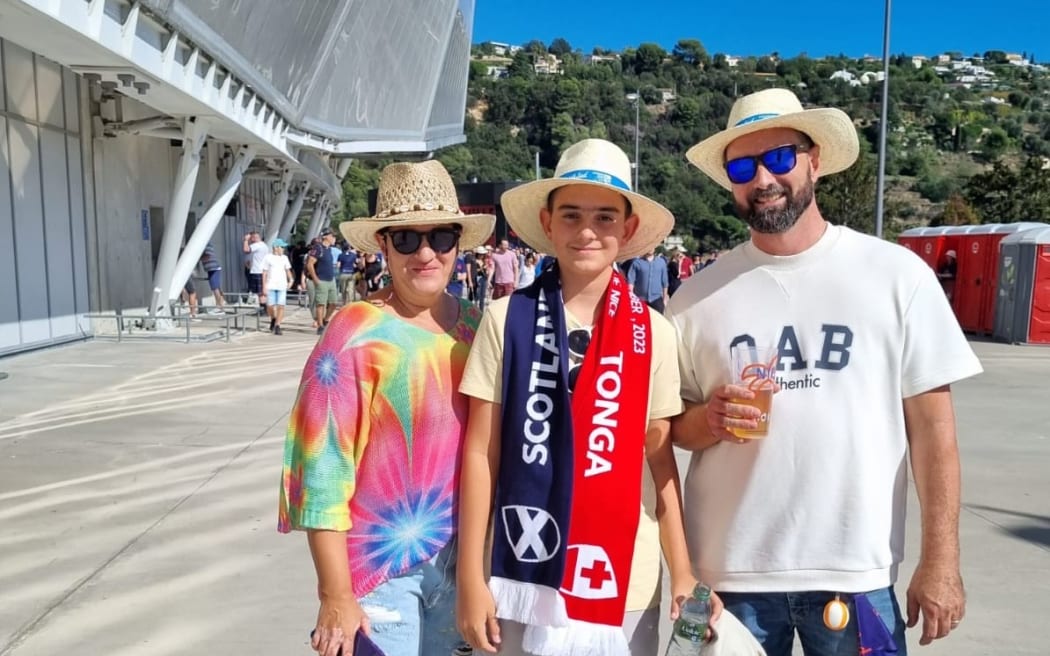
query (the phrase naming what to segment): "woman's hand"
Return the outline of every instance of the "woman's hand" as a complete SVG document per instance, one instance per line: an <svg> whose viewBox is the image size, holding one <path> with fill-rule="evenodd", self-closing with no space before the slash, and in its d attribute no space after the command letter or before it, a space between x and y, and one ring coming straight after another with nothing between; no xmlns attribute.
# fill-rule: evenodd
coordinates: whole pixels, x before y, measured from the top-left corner
<svg viewBox="0 0 1050 656"><path fill-rule="evenodd" d="M370 622L357 600L350 596L337 599L322 599L315 628L311 638L311 647L318 652L319 656L339 656L341 651L342 656L348 656L353 654L354 640L359 629L367 635L370 634Z"/></svg>
<svg viewBox="0 0 1050 656"><path fill-rule="evenodd" d="M473 649L495 654L501 641L499 624L495 614L495 603L490 590L483 580L466 582L460 581L458 585L457 606L457 622L460 633Z"/></svg>

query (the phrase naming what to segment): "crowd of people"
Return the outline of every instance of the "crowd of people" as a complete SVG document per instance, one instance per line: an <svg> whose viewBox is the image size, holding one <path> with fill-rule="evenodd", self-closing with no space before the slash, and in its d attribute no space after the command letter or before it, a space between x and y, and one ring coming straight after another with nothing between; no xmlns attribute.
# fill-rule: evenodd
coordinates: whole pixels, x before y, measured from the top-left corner
<svg viewBox="0 0 1050 656"><path fill-rule="evenodd" d="M797 639L807 656L906 655L905 628L916 627L920 646L945 637L963 621L966 605L959 558L960 471L950 385L982 371L932 271L910 251L824 220L813 191L820 179L851 167L860 149L853 121L837 108L804 109L790 91L773 89L742 97L733 105L725 129L690 148L686 159L728 191L751 238L723 254L692 257L676 248L656 254L675 225L671 211L632 188L630 160L619 147L602 139L585 139L564 150L553 176L505 191L500 203L521 249L503 240L488 248L495 217L462 213L451 177L437 161L391 164L381 174L375 215L343 222L339 231L358 257L381 259L385 287L358 289L345 307L332 311L328 286L344 270L329 233L306 255L305 271L317 294L319 339L306 364L287 432L280 489L279 531L304 531L317 576L318 612L309 644L321 656L353 653L656 656L660 616L678 619L683 603L702 582L714 591L703 653L789 656ZM751 403L757 391L737 382L730 351L775 348L779 358L760 364L773 387L775 413L767 416ZM913 479L921 510L921 550L900 606L896 589L903 550L908 478ZM682 487L672 445L693 453ZM741 437L761 422L768 428L762 438ZM664 562L671 587L660 589Z"/></svg>

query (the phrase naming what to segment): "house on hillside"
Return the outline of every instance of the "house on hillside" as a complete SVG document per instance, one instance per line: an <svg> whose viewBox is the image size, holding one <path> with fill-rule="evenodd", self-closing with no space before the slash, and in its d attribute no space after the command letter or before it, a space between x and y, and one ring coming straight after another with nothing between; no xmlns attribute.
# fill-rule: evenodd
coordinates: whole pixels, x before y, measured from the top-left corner
<svg viewBox="0 0 1050 656"><path fill-rule="evenodd" d="M922 55L916 55L911 58L912 64L914 68L918 69L923 67L929 60L926 56Z"/></svg>
<svg viewBox="0 0 1050 656"><path fill-rule="evenodd" d="M726 55L726 63L728 67L733 68L737 67L742 58L738 56L734 56Z"/></svg>
<svg viewBox="0 0 1050 656"><path fill-rule="evenodd" d="M513 54L511 50L511 46L509 44L500 42L487 42L492 48L493 53L497 56L506 56L509 54Z"/></svg>
<svg viewBox="0 0 1050 656"><path fill-rule="evenodd" d="M601 63L611 63L619 61L620 58L618 54L612 54L610 55L585 55L583 59L584 63L589 65L593 65Z"/></svg>
<svg viewBox="0 0 1050 656"><path fill-rule="evenodd" d="M859 86L862 84L860 80L858 80L854 74L845 70L840 70L835 72L830 76L829 80L834 81L838 80L845 82L854 87Z"/></svg>
<svg viewBox="0 0 1050 656"><path fill-rule="evenodd" d="M864 85L881 82L885 79L885 75L883 71L873 72L869 71L862 74L859 79L860 83Z"/></svg>
<svg viewBox="0 0 1050 656"><path fill-rule="evenodd" d="M486 76L493 78L501 78L507 76L509 67L514 60L510 57L491 55L476 57L473 60L483 63L486 67Z"/></svg>
<svg viewBox="0 0 1050 656"><path fill-rule="evenodd" d="M563 74L562 63L556 55L550 53L542 55L536 55L533 62L533 66L534 70L537 75L546 75Z"/></svg>
<svg viewBox="0 0 1050 656"><path fill-rule="evenodd" d="M661 101L664 103L673 102L676 98L676 94L674 89L670 88L657 88L657 90L661 95Z"/></svg>
<svg viewBox="0 0 1050 656"><path fill-rule="evenodd" d="M1030 63L1021 54L1011 53L1006 54L1006 59L1008 63L1013 65L1020 66L1026 66Z"/></svg>
<svg viewBox="0 0 1050 656"><path fill-rule="evenodd" d="M936 63L941 65L948 64L951 60L951 55L944 53L936 56Z"/></svg>

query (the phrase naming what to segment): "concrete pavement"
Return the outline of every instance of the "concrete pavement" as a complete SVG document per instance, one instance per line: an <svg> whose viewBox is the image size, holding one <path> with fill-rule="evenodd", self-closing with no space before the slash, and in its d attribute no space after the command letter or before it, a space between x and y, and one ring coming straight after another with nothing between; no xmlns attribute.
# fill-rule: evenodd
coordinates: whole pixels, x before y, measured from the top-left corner
<svg viewBox="0 0 1050 656"><path fill-rule="evenodd" d="M0 383L0 656L50 656L61 652L103 656L208 654L309 655L306 636L316 613L313 573L303 535L281 536L274 529L284 426L303 362L315 340L307 324L280 337L253 333L230 344L124 343L91 342L0 360L0 370L11 375ZM922 649L909 637L913 655L1047 654L1041 621L1050 603L1050 454L1050 349L975 343L987 373L955 387L964 466L963 559L969 602L967 618L951 638ZM918 551L918 512L913 498L909 521L909 549L899 590L902 595Z"/></svg>

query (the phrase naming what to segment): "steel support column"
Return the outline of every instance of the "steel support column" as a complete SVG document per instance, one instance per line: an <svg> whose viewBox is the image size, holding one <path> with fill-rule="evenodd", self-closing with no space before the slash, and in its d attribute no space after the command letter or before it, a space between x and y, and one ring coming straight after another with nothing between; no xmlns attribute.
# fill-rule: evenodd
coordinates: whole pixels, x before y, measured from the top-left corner
<svg viewBox="0 0 1050 656"><path fill-rule="evenodd" d="M165 300L176 299L196 266L204 250L216 229L239 186L248 167L254 158L256 151L255 146L242 146L233 164L222 180L208 208L198 222L197 226L178 259Z"/></svg>
<svg viewBox="0 0 1050 656"><path fill-rule="evenodd" d="M305 240L309 241L318 236L325 224L328 214L329 205L327 200L319 200L314 209L314 212L308 227Z"/></svg>
<svg viewBox="0 0 1050 656"><path fill-rule="evenodd" d="M283 171L280 180L277 184L276 194L271 204L271 208L267 222L264 239L267 244L271 244L278 235L282 226L284 217L288 204L289 194L292 182L293 174L290 168L286 167Z"/></svg>
<svg viewBox="0 0 1050 656"><path fill-rule="evenodd" d="M310 183L304 181L299 188L294 199L283 220L279 234L282 239L289 240L305 201L306 195L310 188Z"/></svg>
<svg viewBox="0 0 1050 656"><path fill-rule="evenodd" d="M195 118L188 118L184 120L182 132L182 153L173 186L172 196L168 206L160 250L154 272L153 287L150 309L150 316L155 317L158 311L167 307L165 294L172 284L172 278L176 265L200 165L200 153L207 136L207 127Z"/></svg>

